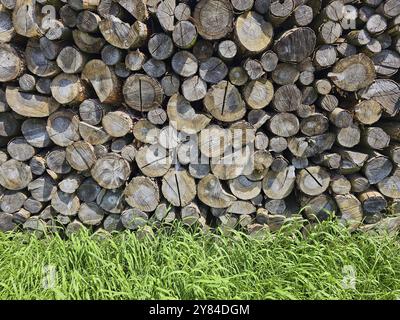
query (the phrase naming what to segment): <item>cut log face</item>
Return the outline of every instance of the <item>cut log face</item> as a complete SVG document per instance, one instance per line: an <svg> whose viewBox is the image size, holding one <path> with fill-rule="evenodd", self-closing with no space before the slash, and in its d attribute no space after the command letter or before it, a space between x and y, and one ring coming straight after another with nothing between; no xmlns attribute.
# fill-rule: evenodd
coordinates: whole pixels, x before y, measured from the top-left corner
<svg viewBox="0 0 400 320"><path fill-rule="evenodd" d="M174 94L168 101L167 110L168 117L171 125L176 129L184 132L190 134L194 134L199 132L207 126L211 120L208 116L201 114L197 114L195 110L186 99L182 96L178 94Z"/></svg>
<svg viewBox="0 0 400 320"><path fill-rule="evenodd" d="M335 200L341 214L340 221L348 227L350 231L354 231L362 222L363 214L362 207L360 202L352 193L347 195L336 195Z"/></svg>
<svg viewBox="0 0 400 320"><path fill-rule="evenodd" d="M222 187L218 179L214 175L210 174L200 180L197 186L197 193L200 200L205 204L213 208L226 208L230 206L232 202L236 200L236 197L226 192Z"/></svg>
<svg viewBox="0 0 400 320"><path fill-rule="evenodd" d="M78 171L84 171L88 170L92 167L96 160L96 156L95 155L93 146L86 142L82 141L78 141L70 145L66 149L66 159L71 166L73 168Z"/></svg>
<svg viewBox="0 0 400 320"><path fill-rule="evenodd" d="M340 60L335 65L331 73L327 74L338 88L347 91L356 91L360 89L364 88L371 84L375 78L375 69L373 63L370 58L363 54L359 54L353 56L347 57Z"/></svg>
<svg viewBox="0 0 400 320"><path fill-rule="evenodd" d="M172 205L182 207L186 206L193 200L196 195L196 185L194 180L185 169L177 169L171 168L164 176L162 180L162 192L164 196Z"/></svg>
<svg viewBox="0 0 400 320"><path fill-rule="evenodd" d="M6 100L11 109L15 112L23 116L30 117L46 117L48 116L59 108L59 103L54 99L50 97L28 93L20 92L18 88L14 87L6 87Z"/></svg>
<svg viewBox="0 0 400 320"><path fill-rule="evenodd" d="M232 30L233 26L233 9L230 1L224 0L201 0L196 6L194 11L193 16L197 29L199 33L204 39L211 40L215 40L220 39L224 37Z"/></svg>
<svg viewBox="0 0 400 320"><path fill-rule="evenodd" d="M263 190L266 196L271 199L283 199L287 197L292 191L294 187L296 178L295 173L295 168L292 166L288 166L283 170L279 172L275 172L270 169L263 180Z"/></svg>
<svg viewBox="0 0 400 320"><path fill-rule="evenodd" d="M142 173L149 177L160 177L166 174L172 164L172 160L169 154L170 153L158 144L148 146L146 145L139 149L136 155L136 162L138 166Z"/></svg>
<svg viewBox="0 0 400 320"><path fill-rule="evenodd" d="M227 81L222 81L217 84L211 87L207 93L203 101L204 105L209 112L213 115L213 117L221 121L228 122L232 122L240 119L244 116L246 111L245 104L237 88Z"/></svg>
<svg viewBox="0 0 400 320"><path fill-rule="evenodd" d="M286 32L278 39L274 45L274 51L278 56L281 61L288 62L297 63L302 61L306 58L311 55L315 47L316 41L316 37L315 32L311 29L307 27L301 27L299 28L295 28Z"/></svg>
<svg viewBox="0 0 400 320"><path fill-rule="evenodd" d="M272 84L269 80L260 79L258 80L254 80L248 83L245 87L243 91L243 96L248 106L253 109L261 109L267 106L271 101L274 96L274 88Z"/></svg>
<svg viewBox="0 0 400 320"><path fill-rule="evenodd" d="M159 202L159 190L157 184L149 178L140 176L132 179L125 189L124 193L126 202L133 207L145 212L150 212L155 210Z"/></svg>
<svg viewBox="0 0 400 320"><path fill-rule="evenodd" d="M12 190L20 190L25 188L29 183L32 179L32 174L30 168L24 163L14 159L12 159L3 163L0 167L0 185L7 189Z"/></svg>
<svg viewBox="0 0 400 320"><path fill-rule="evenodd" d="M107 155L96 160L96 162L92 168L91 171L92 176L101 187L108 189L114 189L120 187L128 178L131 172L131 169L129 163L119 155L111 153Z"/></svg>
<svg viewBox="0 0 400 320"><path fill-rule="evenodd" d="M100 101L104 103L114 103L120 101L120 84L118 79L113 72L103 61L99 60L92 60L86 64L82 73L82 78L91 83Z"/></svg>
<svg viewBox="0 0 400 320"><path fill-rule="evenodd" d="M0 82L6 82L11 81L17 78L24 70L24 61L20 57L16 50L8 44L0 44L0 64L2 67L2 71L0 74Z"/></svg>
<svg viewBox="0 0 400 320"><path fill-rule="evenodd" d="M323 193L329 186L330 180L330 176L328 172L324 169L318 166L309 167L304 169L300 171L297 177L297 185L302 192L306 194L311 196L315 196Z"/></svg>
<svg viewBox="0 0 400 320"><path fill-rule="evenodd" d="M80 139L79 130L79 118L73 111L69 110L55 112L50 115L47 122L47 131L51 140L57 145L65 147Z"/></svg>
<svg viewBox="0 0 400 320"><path fill-rule="evenodd" d="M262 15L252 11L250 11L243 14L237 18L235 25L235 35L238 39L239 43L244 49L253 54L259 53L265 50L270 45L273 35L273 28L271 24L263 19Z"/></svg>
<svg viewBox="0 0 400 320"><path fill-rule="evenodd" d="M161 86L158 81L146 75L136 74L129 77L126 81L123 87L123 93L126 103L132 108L139 111L143 112L148 111L157 107L160 106L163 98L163 90Z"/></svg>

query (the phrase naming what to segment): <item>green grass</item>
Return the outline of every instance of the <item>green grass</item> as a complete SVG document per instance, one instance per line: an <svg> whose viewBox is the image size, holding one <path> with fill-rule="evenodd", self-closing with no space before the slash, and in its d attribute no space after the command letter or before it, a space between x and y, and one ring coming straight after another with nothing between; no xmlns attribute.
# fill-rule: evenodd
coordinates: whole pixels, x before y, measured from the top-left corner
<svg viewBox="0 0 400 320"><path fill-rule="evenodd" d="M306 239L299 234L280 233L256 240L240 233L222 236L213 234L190 231L180 226L158 232L154 238L138 239L134 233L125 232L101 241L84 232L66 241L55 235L41 239L21 233L0 234L0 299L7 299L395 299L400 298L400 243L398 238L358 234L352 235L335 223L323 222ZM53 266L56 271L52 288L43 287L46 266ZM352 273L345 266L354 267L356 280L354 289L343 287L343 277Z"/></svg>

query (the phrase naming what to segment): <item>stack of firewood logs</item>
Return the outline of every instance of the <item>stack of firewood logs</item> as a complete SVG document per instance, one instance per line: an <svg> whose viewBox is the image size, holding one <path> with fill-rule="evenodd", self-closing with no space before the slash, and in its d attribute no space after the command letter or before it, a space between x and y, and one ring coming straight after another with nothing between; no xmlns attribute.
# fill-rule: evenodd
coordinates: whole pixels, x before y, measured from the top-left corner
<svg viewBox="0 0 400 320"><path fill-rule="evenodd" d="M111 232L124 229L134 230L180 219L184 224L228 228L239 227L251 233L261 230L276 230L291 217L302 216L312 223L334 214L353 231L363 224L375 224L388 215L400 211L400 90L398 70L400 66L400 0L392 0L96 0L0 0L0 230L5 231L20 227L41 232L61 229L70 234L84 227Z"/></svg>

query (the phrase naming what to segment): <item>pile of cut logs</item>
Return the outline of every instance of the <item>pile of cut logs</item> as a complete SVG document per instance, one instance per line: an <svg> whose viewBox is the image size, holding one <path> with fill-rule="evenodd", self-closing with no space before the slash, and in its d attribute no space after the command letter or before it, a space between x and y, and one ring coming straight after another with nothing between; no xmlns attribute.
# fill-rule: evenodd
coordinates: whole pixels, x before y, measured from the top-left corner
<svg viewBox="0 0 400 320"><path fill-rule="evenodd" d="M252 233L262 230L275 230L294 217L303 217L312 222L325 219L332 213L352 230L366 224L376 224L392 213L400 212L400 77L400 0L44 0L0 0L0 230L5 231L20 227L41 232L63 229L69 234L86 227L109 232L124 229L134 230L180 219L186 224L227 229L238 227Z"/></svg>

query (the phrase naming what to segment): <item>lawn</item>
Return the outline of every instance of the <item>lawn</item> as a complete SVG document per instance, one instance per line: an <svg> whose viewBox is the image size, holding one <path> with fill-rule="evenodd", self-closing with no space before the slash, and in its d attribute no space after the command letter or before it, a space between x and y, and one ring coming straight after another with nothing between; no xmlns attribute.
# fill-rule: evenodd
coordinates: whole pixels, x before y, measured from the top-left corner
<svg viewBox="0 0 400 320"><path fill-rule="evenodd" d="M251 238L239 232L221 235L215 233L188 230L180 225L161 229L152 237L138 237L133 233L126 232L100 239L84 232L65 240L57 236L46 236L40 239L34 236L20 233L6 234L0 232L0 299L7 299L400 299L400 243L398 238L360 233L351 235L342 227L333 222L323 222L305 237L298 233L280 232L276 234L268 234L262 239Z"/></svg>

